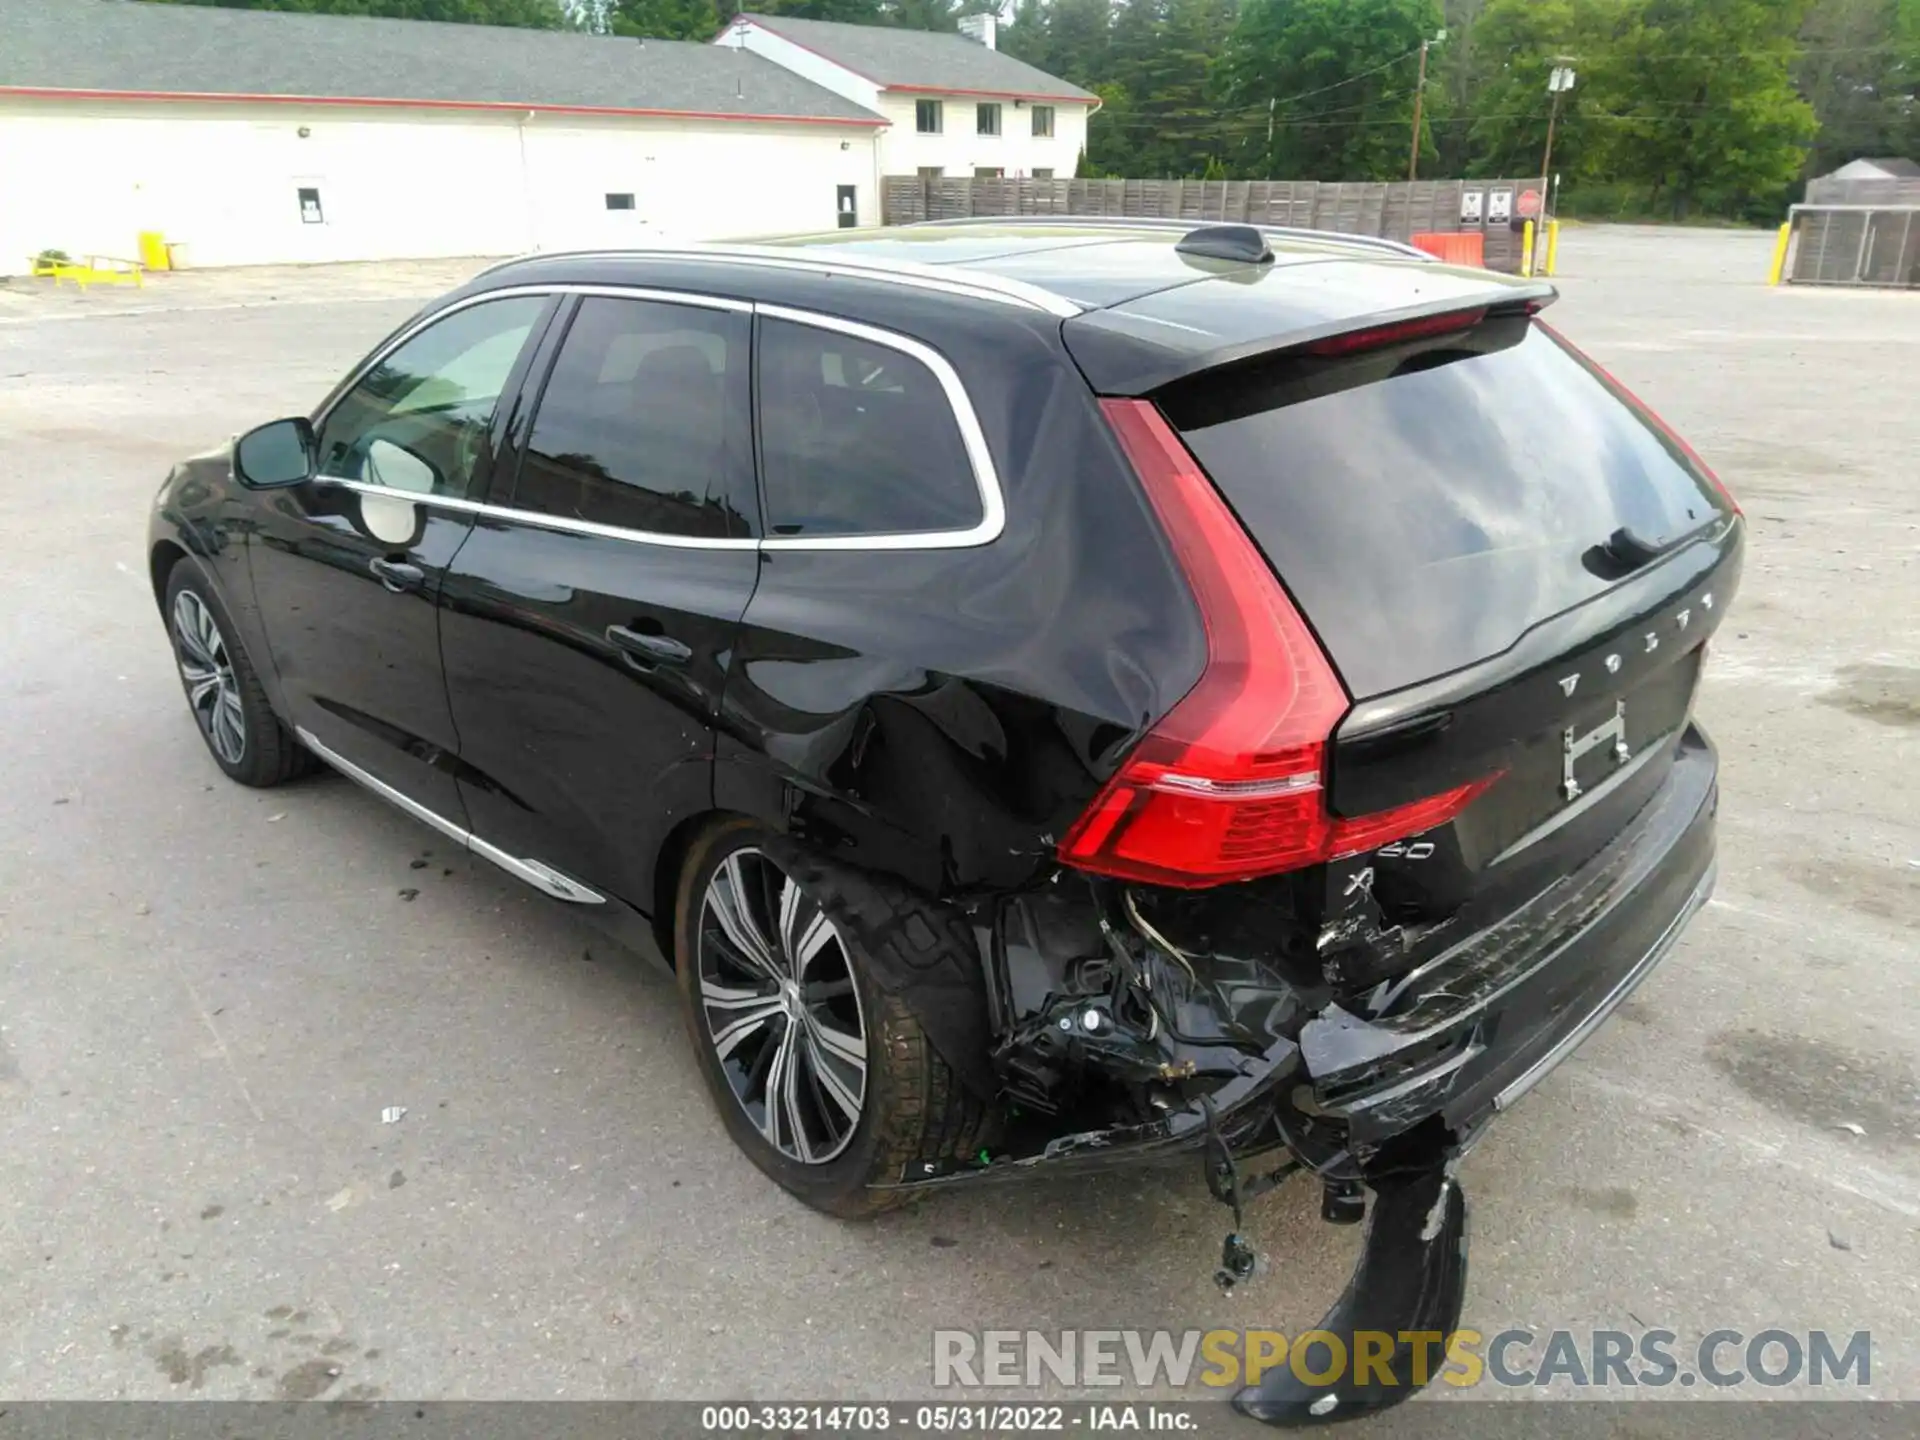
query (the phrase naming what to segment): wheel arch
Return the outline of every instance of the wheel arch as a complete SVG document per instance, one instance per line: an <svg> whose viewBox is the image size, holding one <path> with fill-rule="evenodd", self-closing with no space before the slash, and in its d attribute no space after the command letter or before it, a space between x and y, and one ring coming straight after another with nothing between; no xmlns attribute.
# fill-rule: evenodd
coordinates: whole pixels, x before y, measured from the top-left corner
<svg viewBox="0 0 1920 1440"><path fill-rule="evenodd" d="M156 605L164 611L167 587L173 570L177 564L188 557L186 549L174 540L162 539L153 544L149 559L149 573Z"/></svg>
<svg viewBox="0 0 1920 1440"><path fill-rule="evenodd" d="M677 897L688 862L708 834L726 824L743 821L753 821L755 817L733 810L713 808L683 818L671 829L663 840L655 862L651 899L652 905L651 924L655 938L670 970L678 969L675 935Z"/></svg>

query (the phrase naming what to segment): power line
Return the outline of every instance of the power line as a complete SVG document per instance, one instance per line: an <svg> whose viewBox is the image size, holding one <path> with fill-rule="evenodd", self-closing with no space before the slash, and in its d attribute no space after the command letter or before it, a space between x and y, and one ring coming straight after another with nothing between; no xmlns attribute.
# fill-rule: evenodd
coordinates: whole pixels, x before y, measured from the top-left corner
<svg viewBox="0 0 1920 1440"><path fill-rule="evenodd" d="M1369 70L1361 72L1321 88L1270 101L1272 106L1290 105L1300 100L1327 93L1384 71L1419 54L1419 46Z"/></svg>

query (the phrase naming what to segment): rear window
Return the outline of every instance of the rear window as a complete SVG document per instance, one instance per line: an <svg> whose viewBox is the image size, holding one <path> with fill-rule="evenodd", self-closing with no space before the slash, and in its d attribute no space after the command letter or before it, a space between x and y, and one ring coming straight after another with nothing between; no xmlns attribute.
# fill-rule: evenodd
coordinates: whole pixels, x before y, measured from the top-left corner
<svg viewBox="0 0 1920 1440"><path fill-rule="evenodd" d="M1291 590L1358 699L1378 695L1470 665L1510 648L1529 627L1604 592L1622 573L1602 549L1622 527L1649 545L1665 545L1707 525L1723 510L1720 496L1682 451L1618 397L1599 374L1543 328L1512 318L1410 351L1404 346L1337 361L1295 357L1227 376L1201 376L1160 397L1170 418Z"/></svg>

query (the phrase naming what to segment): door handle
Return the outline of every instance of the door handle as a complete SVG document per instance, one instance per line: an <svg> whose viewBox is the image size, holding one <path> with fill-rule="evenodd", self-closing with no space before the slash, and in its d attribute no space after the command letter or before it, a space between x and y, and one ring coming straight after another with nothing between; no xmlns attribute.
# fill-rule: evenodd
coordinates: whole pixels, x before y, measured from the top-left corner
<svg viewBox="0 0 1920 1440"><path fill-rule="evenodd" d="M690 647L678 640L663 634L648 634L629 627L616 625L608 627L605 633L608 640L630 656L651 663L682 663L690 659L693 653Z"/></svg>
<svg viewBox="0 0 1920 1440"><path fill-rule="evenodd" d="M425 582L425 571L420 567L410 563L374 557L369 563L369 569L381 582L388 591L398 594L418 589Z"/></svg>

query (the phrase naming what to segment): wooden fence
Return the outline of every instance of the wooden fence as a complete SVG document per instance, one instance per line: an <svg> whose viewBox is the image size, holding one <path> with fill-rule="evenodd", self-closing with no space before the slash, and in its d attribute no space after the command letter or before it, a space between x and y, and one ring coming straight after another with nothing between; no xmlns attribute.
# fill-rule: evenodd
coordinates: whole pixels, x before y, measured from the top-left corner
<svg viewBox="0 0 1920 1440"><path fill-rule="evenodd" d="M1415 232L1483 231L1489 268L1517 271L1523 243L1505 216L1522 212L1522 195L1539 196L1539 178L1472 181L1371 182L1019 179L888 176L882 182L882 224L984 216L1040 215L1174 219L1290 226L1406 240Z"/></svg>
<svg viewBox="0 0 1920 1440"><path fill-rule="evenodd" d="M1829 206L1853 205L1890 208L1920 206L1920 179L1867 179L1845 180L1825 177L1808 182L1805 202L1810 205Z"/></svg>

